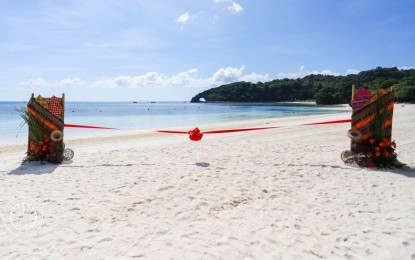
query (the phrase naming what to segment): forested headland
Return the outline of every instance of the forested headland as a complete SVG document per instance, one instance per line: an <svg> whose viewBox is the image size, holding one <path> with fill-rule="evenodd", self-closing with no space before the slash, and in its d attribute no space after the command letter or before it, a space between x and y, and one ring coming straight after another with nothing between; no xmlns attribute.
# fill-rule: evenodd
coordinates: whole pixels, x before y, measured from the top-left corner
<svg viewBox="0 0 415 260"><path fill-rule="evenodd" d="M352 74L345 76L317 75L312 74L302 78L296 79L278 79L267 82L249 83L251 82L237 82L224 85L201 92L192 98L190 102L199 102L202 98L207 102L281 102L294 101L315 100L317 104L336 104L349 103L351 99L351 87L354 83L357 89L365 87L372 91L381 88L387 89L394 85L395 90L396 100L402 102L415 102L415 69L400 70L396 67L388 68L377 67L376 69L364 71L357 74Z"/></svg>

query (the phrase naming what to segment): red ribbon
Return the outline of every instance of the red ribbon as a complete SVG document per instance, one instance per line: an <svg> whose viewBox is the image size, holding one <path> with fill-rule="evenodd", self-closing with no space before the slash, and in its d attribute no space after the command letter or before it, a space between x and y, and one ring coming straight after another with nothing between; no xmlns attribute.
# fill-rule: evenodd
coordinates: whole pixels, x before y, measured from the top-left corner
<svg viewBox="0 0 415 260"><path fill-rule="evenodd" d="M343 120L327 121L323 122L311 123L299 125L300 126L318 125L323 124L332 124L343 123L347 123L351 122L351 119L343 119Z"/></svg>
<svg viewBox="0 0 415 260"><path fill-rule="evenodd" d="M277 128L281 128L279 127L261 127L259 128L249 128L233 129L219 130L215 130L203 132L203 134L213 134L224 133L239 132L248 131L263 130ZM190 132L188 131L182 131L164 130L156 130L156 132L163 133L182 134L187 134ZM194 131L197 129L200 131L198 128L196 128L190 131Z"/></svg>
<svg viewBox="0 0 415 260"><path fill-rule="evenodd" d="M270 129L281 128L278 126L274 126L272 127L267 127L249 128L233 129L221 130L217 130L207 131L202 133L198 128L188 131L183 131L161 130L156 130L156 132L164 133L179 134L189 134L189 139L193 141L199 141L203 138L203 134L217 134L222 133L241 132L248 131L265 130ZM342 119L344 120L339 120L329 121L319 122L304 124L296 125L299 126L305 126L318 125L331 124L346 123L350 123L352 119Z"/></svg>
<svg viewBox="0 0 415 260"><path fill-rule="evenodd" d="M202 133L198 128L188 131L183 131L161 130L156 130L156 132L164 133L179 134L189 134L189 139L193 141L200 141L204 134L214 134L227 133L238 132L253 131L280 128L279 126L273 126L271 127L267 127L247 128L231 129L219 130L215 130L207 131ZM352 119L342 119L344 120L339 120L319 122L305 124L297 125L298 126L307 126L316 125L331 124L346 123L350 123ZM65 124L64 127L75 128L84 128L95 129L116 130L120 129L114 128L95 126L80 125L70 124Z"/></svg>
<svg viewBox="0 0 415 260"><path fill-rule="evenodd" d="M114 128L105 127L95 126L80 125L72 124L64 124L65 127L74 128L84 128L97 129L114 130L118 130L120 129Z"/></svg>

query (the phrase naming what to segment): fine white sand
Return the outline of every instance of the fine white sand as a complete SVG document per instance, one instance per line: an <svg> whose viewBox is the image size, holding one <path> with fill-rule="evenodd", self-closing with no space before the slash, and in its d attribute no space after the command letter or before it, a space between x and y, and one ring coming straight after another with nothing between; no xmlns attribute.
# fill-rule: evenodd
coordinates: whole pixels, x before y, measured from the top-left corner
<svg viewBox="0 0 415 260"><path fill-rule="evenodd" d="M393 136L397 143L398 158L408 168L382 170L358 168L344 164L340 158L341 151L349 149L350 141L346 135L350 124L291 127L298 124L350 118L350 111L340 114L259 120L219 125L199 126L202 130L265 126L288 126L279 129L227 134L205 135L201 142L191 142L186 135L136 132L127 135L73 140L66 138L66 145L76 151L73 161L58 166L49 164L30 163L20 164L25 152L25 145L0 147L0 259L108 259L121 258L168 259L319 259L415 259L415 105L395 105Z"/></svg>

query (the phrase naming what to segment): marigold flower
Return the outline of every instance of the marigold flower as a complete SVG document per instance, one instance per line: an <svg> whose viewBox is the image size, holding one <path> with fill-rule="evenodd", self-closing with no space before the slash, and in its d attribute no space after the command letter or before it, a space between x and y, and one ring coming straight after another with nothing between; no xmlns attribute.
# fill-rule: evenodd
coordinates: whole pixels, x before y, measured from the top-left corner
<svg viewBox="0 0 415 260"><path fill-rule="evenodd" d="M379 147L375 147L374 149L377 153L378 151L379 153L380 149Z"/></svg>
<svg viewBox="0 0 415 260"><path fill-rule="evenodd" d="M372 152L368 152L368 155L370 158L373 157L373 153Z"/></svg>
<svg viewBox="0 0 415 260"><path fill-rule="evenodd" d="M43 141L38 141L38 145L43 145Z"/></svg>
<svg viewBox="0 0 415 260"><path fill-rule="evenodd" d="M369 142L373 145L375 143L375 139L374 138L370 138L372 139L369 139Z"/></svg>
<svg viewBox="0 0 415 260"><path fill-rule="evenodd" d="M371 161L368 166L371 168L375 167L375 163Z"/></svg>
<svg viewBox="0 0 415 260"><path fill-rule="evenodd" d="M384 154L385 157L388 158L391 156L389 152L385 151Z"/></svg>
<svg viewBox="0 0 415 260"><path fill-rule="evenodd" d="M378 150L375 155L377 156L375 157L379 157L380 156L380 152Z"/></svg>

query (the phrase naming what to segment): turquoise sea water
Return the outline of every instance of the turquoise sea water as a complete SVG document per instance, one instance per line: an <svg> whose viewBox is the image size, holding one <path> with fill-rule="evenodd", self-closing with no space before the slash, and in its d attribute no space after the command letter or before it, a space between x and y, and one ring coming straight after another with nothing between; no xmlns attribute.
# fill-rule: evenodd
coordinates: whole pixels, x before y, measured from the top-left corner
<svg viewBox="0 0 415 260"><path fill-rule="evenodd" d="M322 109L317 106L300 106L276 104L252 104L230 103L207 103L161 102L154 103L148 102L133 103L131 102L67 102L65 109L65 123L70 124L92 125L119 128L122 130L150 130L180 127L195 127L203 124L236 121L247 119L254 119L278 117L313 114L334 113L342 112L339 110L332 110ZM25 102L0 102L0 144L14 144L24 142L27 138L27 126L25 126L19 131L22 120L14 109L19 106L26 106ZM65 136L94 135L108 134L107 130L75 129L69 128L65 128Z"/></svg>

